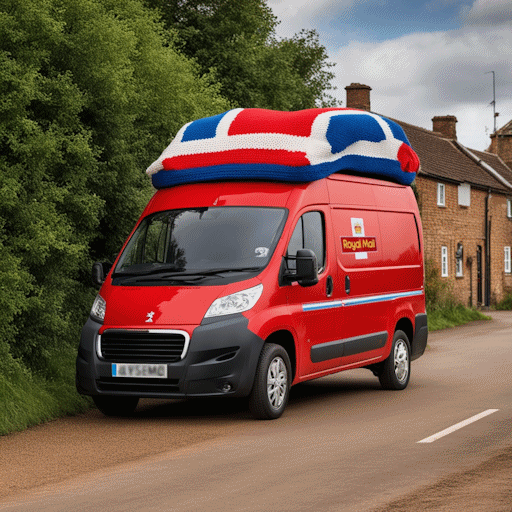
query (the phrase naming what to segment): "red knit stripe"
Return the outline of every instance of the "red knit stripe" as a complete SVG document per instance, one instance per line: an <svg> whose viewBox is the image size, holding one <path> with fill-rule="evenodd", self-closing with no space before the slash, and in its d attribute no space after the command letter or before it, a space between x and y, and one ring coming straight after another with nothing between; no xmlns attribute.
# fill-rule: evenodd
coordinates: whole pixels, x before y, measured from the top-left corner
<svg viewBox="0 0 512 512"><path fill-rule="evenodd" d="M164 159L162 163L164 170L178 170L228 164L273 164L291 166L304 166L311 165L304 152L293 152L285 150L257 149L241 149L237 150L179 156Z"/></svg>

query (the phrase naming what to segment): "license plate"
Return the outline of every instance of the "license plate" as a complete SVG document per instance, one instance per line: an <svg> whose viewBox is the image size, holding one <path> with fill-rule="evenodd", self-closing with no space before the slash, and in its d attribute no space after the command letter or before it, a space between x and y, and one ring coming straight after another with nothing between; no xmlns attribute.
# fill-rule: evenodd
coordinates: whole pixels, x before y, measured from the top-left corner
<svg viewBox="0 0 512 512"><path fill-rule="evenodd" d="M116 363L112 363L112 376L115 377L144 378L167 378L167 365L163 364L136 364Z"/></svg>

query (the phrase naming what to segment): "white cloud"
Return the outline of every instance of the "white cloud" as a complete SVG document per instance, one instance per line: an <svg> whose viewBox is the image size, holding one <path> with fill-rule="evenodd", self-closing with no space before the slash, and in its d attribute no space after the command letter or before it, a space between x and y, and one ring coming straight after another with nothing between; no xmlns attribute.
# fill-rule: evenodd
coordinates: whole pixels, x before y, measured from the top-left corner
<svg viewBox="0 0 512 512"><path fill-rule="evenodd" d="M431 1L426 4L425 4L424 8L428 10L435 10L444 9L442 8L457 6L460 2L460 0L431 0Z"/></svg>
<svg viewBox="0 0 512 512"><path fill-rule="evenodd" d="M497 25L510 24L512 21L512 0L476 0L469 10L467 9L464 11L463 16L465 22L470 25Z"/></svg>
<svg viewBox="0 0 512 512"><path fill-rule="evenodd" d="M432 116L452 114L458 118L457 131L459 140L469 147L482 150L488 147L494 123L492 105L492 75L484 73L496 71L496 108L499 113L497 128L512 120L512 0L475 0L472 6L462 10L460 15L464 25L460 30L414 33L397 38L374 43L353 41L344 46L336 42L337 33L324 29L322 23L333 13L348 12L357 6L375 0L268 0L268 5L281 22L277 30L279 37L290 37L304 28L316 28L320 36L320 42L327 47L330 61L337 63L333 70L336 76L332 83L339 88L334 94L345 104L345 87L354 81L372 86L372 110L427 129L432 129ZM459 0L431 0L427 7L432 10L462 6ZM358 37L356 26L352 38ZM351 37L344 31L344 38Z"/></svg>
<svg viewBox="0 0 512 512"><path fill-rule="evenodd" d="M334 70L336 74L337 96L345 104L345 86L355 81L372 86L371 105L373 111L428 129L432 128L431 118L437 115L453 114L458 118L457 131L459 140L464 144L475 149L485 149L490 143L485 127L493 131L493 110L489 105L492 100L492 76L484 74L489 71L496 71L496 99L497 109L500 113L498 128L512 119L512 73L511 69L512 43L512 34L508 27L482 30L475 28L446 32L412 34L393 40L377 43L365 43L353 42L330 54L331 59L337 64Z"/></svg>
<svg viewBox="0 0 512 512"><path fill-rule="evenodd" d="M314 1L308 0L267 0L267 4L280 21L277 30L278 37L291 37L302 29L311 29L315 28L315 19L334 10L334 5L337 11L350 8L355 4L357 0L318 0Z"/></svg>

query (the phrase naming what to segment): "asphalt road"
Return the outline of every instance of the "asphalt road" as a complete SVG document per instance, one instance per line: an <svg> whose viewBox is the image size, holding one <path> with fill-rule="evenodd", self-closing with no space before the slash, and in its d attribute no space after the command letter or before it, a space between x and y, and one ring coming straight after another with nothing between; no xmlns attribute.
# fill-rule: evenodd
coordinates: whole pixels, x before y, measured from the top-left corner
<svg viewBox="0 0 512 512"><path fill-rule="evenodd" d="M464 485L476 474L498 479L510 470L508 478L485 483L487 496L495 489L502 508L485 505L487 512L512 511L512 467L502 455L512 453L512 312L495 312L493 322L481 322L431 334L426 355L413 363L410 386L402 392L384 391L369 370L353 370L294 387L284 416L276 421L254 422L239 403L202 401L166 402L145 401L132 420L102 418L97 411L0 439L0 489L3 480L9 488L0 494L0 510L35 511L225 511L327 511L426 510L418 500L427 493L447 503L450 484ZM478 419L433 440L429 438L478 415ZM464 510L483 510L461 492ZM69 429L69 435L62 435L62 425Z"/></svg>

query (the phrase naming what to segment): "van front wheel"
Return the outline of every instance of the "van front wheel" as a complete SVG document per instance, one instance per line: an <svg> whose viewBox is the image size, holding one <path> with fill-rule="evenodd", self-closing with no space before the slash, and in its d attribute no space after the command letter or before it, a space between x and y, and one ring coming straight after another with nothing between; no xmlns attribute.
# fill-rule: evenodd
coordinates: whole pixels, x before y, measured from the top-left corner
<svg viewBox="0 0 512 512"><path fill-rule="evenodd" d="M249 399L249 407L253 415L257 419L276 419L281 416L287 404L289 395L291 375L291 366L288 354L282 346L275 344L269 343L264 345L260 357L252 390Z"/></svg>
<svg viewBox="0 0 512 512"><path fill-rule="evenodd" d="M407 387L410 377L410 344L406 334L403 331L397 330L394 335L390 354L388 358L383 362L381 370L379 374L379 381L384 389L397 390L402 390Z"/></svg>

